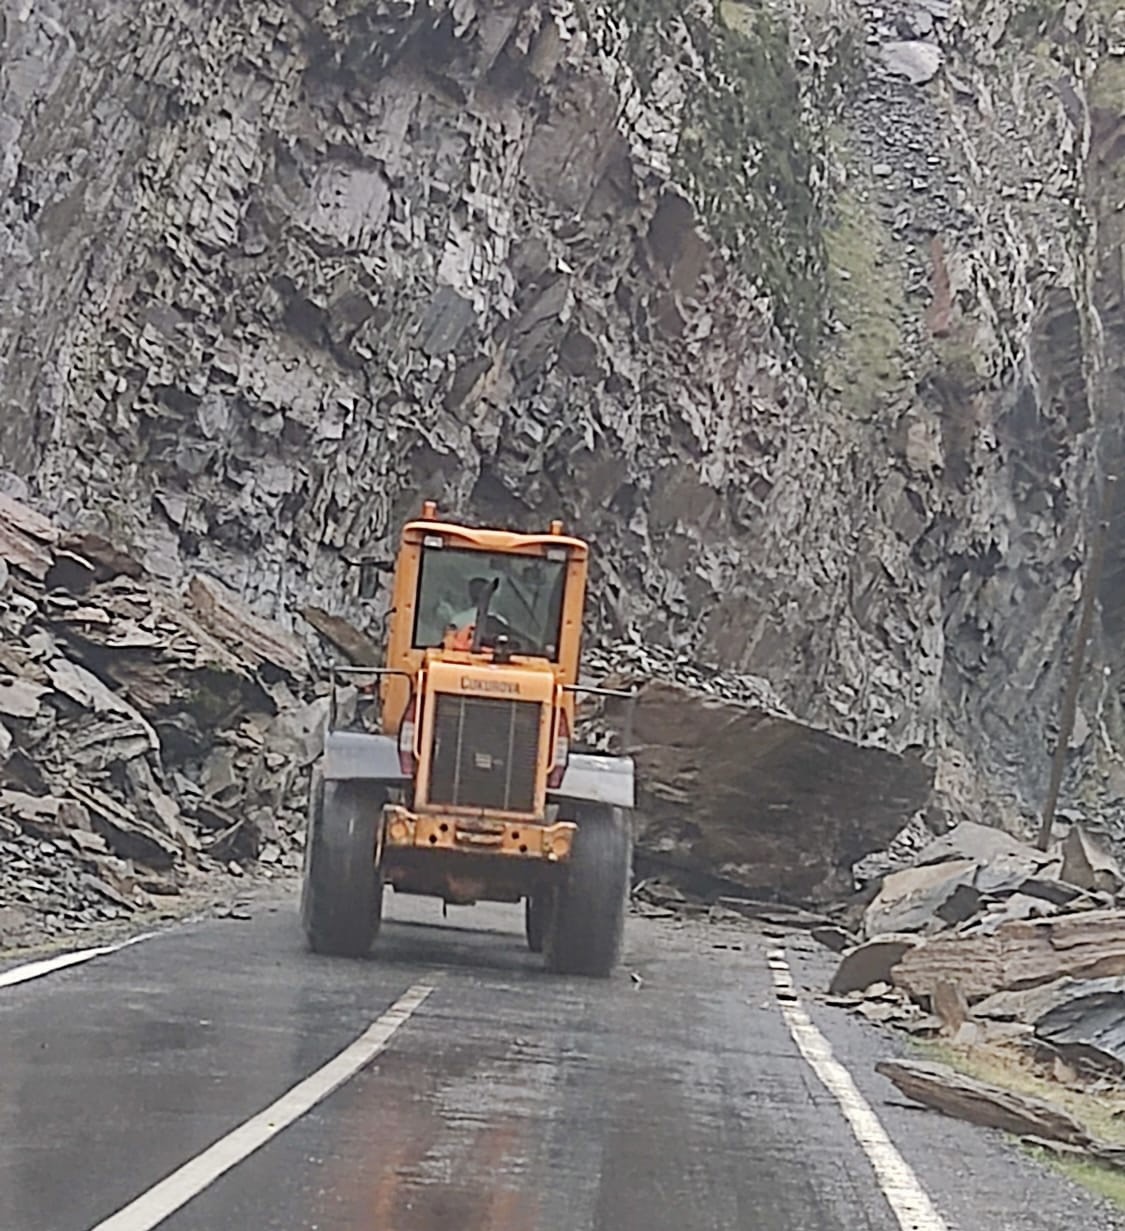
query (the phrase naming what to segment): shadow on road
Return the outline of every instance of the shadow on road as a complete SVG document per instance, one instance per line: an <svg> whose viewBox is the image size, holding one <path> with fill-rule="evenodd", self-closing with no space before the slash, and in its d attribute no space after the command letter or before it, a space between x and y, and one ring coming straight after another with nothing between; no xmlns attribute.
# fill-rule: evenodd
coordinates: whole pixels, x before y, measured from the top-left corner
<svg viewBox="0 0 1125 1231"><path fill-rule="evenodd" d="M458 919L433 919L434 903L392 897L371 954L361 962L390 967L437 967L446 971L487 972L526 976L546 976L541 957L528 951L523 932L521 912L489 904L471 908L458 908ZM304 951L305 945L295 911L292 930L294 944ZM356 959L317 959L353 963Z"/></svg>
<svg viewBox="0 0 1125 1231"><path fill-rule="evenodd" d="M528 952L522 937L458 926L411 922L389 921L384 924L368 961L388 965L439 966L445 970L462 968L468 971L486 971L525 975L544 974L541 958Z"/></svg>

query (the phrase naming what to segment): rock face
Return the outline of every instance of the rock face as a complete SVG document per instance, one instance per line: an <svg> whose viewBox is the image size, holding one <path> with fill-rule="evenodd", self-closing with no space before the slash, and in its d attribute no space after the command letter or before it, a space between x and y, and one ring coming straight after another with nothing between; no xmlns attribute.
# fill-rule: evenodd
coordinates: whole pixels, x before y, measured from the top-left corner
<svg viewBox="0 0 1125 1231"><path fill-rule="evenodd" d="M930 759L938 804L954 815L1017 824L1039 805L1101 463L1118 460L1122 315L1119 132L1125 100L1118 22L1094 0L1046 5L1007 0L792 4L784 19L753 6L552 0L335 1L56 0L0 14L0 451L7 487L70 527L103 534L173 588L200 574L314 644L301 610L341 617L378 642L396 528L426 493L457 513L539 526L558 513L598 547L593 638L635 637L765 677L792 712L839 735ZM1068 798L1111 817L1124 792L1116 649L1098 650L1082 698ZM1108 632L1125 627L1125 597L1114 547L1101 595Z"/></svg>

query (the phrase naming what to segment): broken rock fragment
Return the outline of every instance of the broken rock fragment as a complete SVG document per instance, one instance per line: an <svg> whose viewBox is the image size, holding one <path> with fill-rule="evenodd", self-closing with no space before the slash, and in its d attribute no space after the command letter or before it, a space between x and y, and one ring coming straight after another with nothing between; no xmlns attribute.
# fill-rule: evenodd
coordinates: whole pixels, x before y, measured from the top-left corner
<svg viewBox="0 0 1125 1231"><path fill-rule="evenodd" d="M857 991L864 991L878 983L891 984L893 970L903 957L919 941L913 936L888 936L870 940L846 952L835 973L829 989L831 994L842 995Z"/></svg>
<svg viewBox="0 0 1125 1231"><path fill-rule="evenodd" d="M1085 1147L1091 1140L1083 1127L1063 1110L1044 1100L1024 1095L962 1075L946 1065L908 1060L885 1060L876 1064L876 1071L887 1078L907 1097L951 1116L1023 1136L1031 1136Z"/></svg>
<svg viewBox="0 0 1125 1231"><path fill-rule="evenodd" d="M1125 974L1125 912L1113 910L1081 912L1044 919L1011 921L986 934L936 936L906 951L891 973L894 984L908 991L914 999L929 1001L940 982L958 983L970 1003L997 992L1048 984L1065 976L1088 979Z"/></svg>
<svg viewBox="0 0 1125 1231"><path fill-rule="evenodd" d="M299 638L252 611L216 578L197 576L191 579L187 593L197 618L205 628L244 660L256 666L266 662L292 676L302 678L309 674L308 656Z"/></svg>
<svg viewBox="0 0 1125 1231"><path fill-rule="evenodd" d="M39 581L45 578L53 562L52 545L58 541L59 532L52 522L26 505L0 491L0 557L6 564Z"/></svg>
<svg viewBox="0 0 1125 1231"><path fill-rule="evenodd" d="M161 870L170 869L182 855L182 849L167 836L103 791L93 786L73 784L70 789L75 798L88 809L94 831L102 835L113 850L124 858L134 859L148 867Z"/></svg>
<svg viewBox="0 0 1125 1231"><path fill-rule="evenodd" d="M980 894L972 886L979 865L969 860L959 859L893 873L886 877L879 893L865 913L865 934L875 936L888 932L909 932L940 929L968 918L979 904Z"/></svg>
<svg viewBox="0 0 1125 1231"><path fill-rule="evenodd" d="M941 49L935 44L918 40L907 40L885 43L880 50L884 66L894 75L903 77L915 85L925 84L937 75L943 60Z"/></svg>
<svg viewBox="0 0 1125 1231"><path fill-rule="evenodd" d="M1053 1005L1041 1013L1034 1021L1035 1037L1053 1047L1068 1058L1121 1072L1125 1071L1125 977L1066 982L1066 986L1059 988Z"/></svg>
<svg viewBox="0 0 1125 1231"><path fill-rule="evenodd" d="M1089 891L1115 893L1122 888L1123 881L1122 872L1115 858L1099 843L1079 825L1074 825L1060 844L1062 864L1059 876L1063 881Z"/></svg>
<svg viewBox="0 0 1125 1231"><path fill-rule="evenodd" d="M301 609L301 616L325 639L343 653L354 666L379 666L383 660L382 648L366 634L341 617L332 615L320 608L310 605Z"/></svg>
<svg viewBox="0 0 1125 1231"><path fill-rule="evenodd" d="M33 719L39 712L40 700L50 689L28 679L0 676L0 715L17 719Z"/></svg>
<svg viewBox="0 0 1125 1231"><path fill-rule="evenodd" d="M835 925L827 924L813 927L810 931L811 938L836 953L842 953L855 944L856 938L850 933L844 929Z"/></svg>

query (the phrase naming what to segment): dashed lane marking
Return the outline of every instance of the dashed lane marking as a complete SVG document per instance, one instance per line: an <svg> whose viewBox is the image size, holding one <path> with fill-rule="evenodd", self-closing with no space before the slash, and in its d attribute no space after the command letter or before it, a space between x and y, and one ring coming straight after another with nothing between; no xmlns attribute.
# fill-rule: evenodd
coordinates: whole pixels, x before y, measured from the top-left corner
<svg viewBox="0 0 1125 1231"><path fill-rule="evenodd" d="M766 957L774 983L780 1008L794 1042L820 1081L836 1100L856 1139L870 1161L881 1189L903 1231L947 1231L946 1225L909 1165L895 1147L875 1113L859 1091L850 1073L834 1056L829 1042L811 1020L802 1006L784 952L772 949Z"/></svg>
<svg viewBox="0 0 1125 1231"><path fill-rule="evenodd" d="M59 970L85 963L97 958L115 953L130 946L152 938L157 933L146 933L117 943L70 952L28 963L0 972L0 989L13 986L39 978Z"/></svg>
<svg viewBox="0 0 1125 1231"><path fill-rule="evenodd" d="M330 1061L290 1089L275 1102L219 1140L104 1221L97 1224L91 1231L150 1231L343 1085L386 1048L392 1036L404 1025L434 990L433 985L415 984L352 1043Z"/></svg>

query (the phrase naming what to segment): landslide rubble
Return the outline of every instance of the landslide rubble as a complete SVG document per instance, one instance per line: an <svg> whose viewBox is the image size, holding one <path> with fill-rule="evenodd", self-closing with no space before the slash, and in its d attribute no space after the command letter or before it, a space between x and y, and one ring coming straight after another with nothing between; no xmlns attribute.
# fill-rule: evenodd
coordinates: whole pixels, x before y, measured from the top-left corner
<svg viewBox="0 0 1125 1231"><path fill-rule="evenodd" d="M250 612L216 580L197 575L182 592L162 584L96 534L68 534L26 506L0 495L0 947L128 916L189 890L208 872L241 875L248 866L292 872L299 866L308 768L317 753L328 701L314 695L307 652L294 637Z"/></svg>
<svg viewBox="0 0 1125 1231"><path fill-rule="evenodd" d="M1069 1107L1106 1124L1125 1110L1125 874L1104 841L1079 824L1063 823L1060 837L1044 852L993 829L964 822L917 852L912 865L887 874L863 909L837 915L860 934L843 927L811 929L811 936L842 954L824 999L874 1022L940 1041L954 1066L914 1060L881 1060L875 1068L909 1098L942 1112L1034 1139L1068 1143L1075 1154L1120 1168L1125 1157L1120 1144L1098 1138L1066 1113Z"/></svg>
<svg viewBox="0 0 1125 1231"><path fill-rule="evenodd" d="M964 822L917 852L912 865L887 874L861 911L841 912L843 946L826 934L815 937L842 954L828 990L830 1002L852 1007L871 1020L890 1023L918 1034L942 1036L967 1047L1014 1043L1032 1056L1059 1057L1085 1071L1118 1076L1125 1072L1125 875L1103 840L1074 823L1044 852L990 828Z"/></svg>

